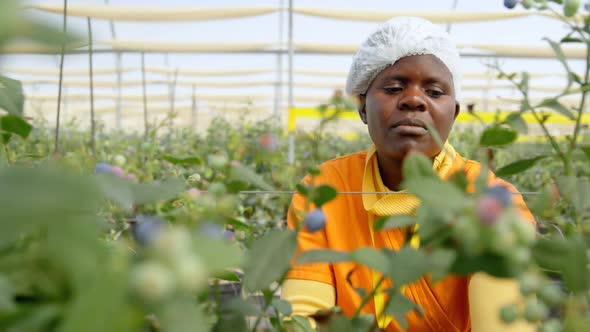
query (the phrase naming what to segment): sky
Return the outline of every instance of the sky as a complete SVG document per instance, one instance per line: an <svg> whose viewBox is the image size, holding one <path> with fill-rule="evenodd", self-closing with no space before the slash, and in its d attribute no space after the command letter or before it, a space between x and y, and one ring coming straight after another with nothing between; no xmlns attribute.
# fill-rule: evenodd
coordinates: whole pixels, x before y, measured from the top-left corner
<svg viewBox="0 0 590 332"><path fill-rule="evenodd" d="M117 39L150 41L201 42L278 42L281 38L279 31L280 13L275 13L255 17L213 21L166 23L118 22L114 24ZM560 39L565 33L564 24L554 19L533 16L524 18L476 23L455 23L450 28L450 32L459 43L489 43L540 46L546 44L541 38ZM457 11L496 11L505 10L502 0L416 0L412 1L380 0L349 1L339 0L292 0L295 7L384 10L414 10L435 11L452 9L455 3ZM147 66L166 66L182 68L231 70L236 69L272 69L277 67L277 56L272 54L161 54L155 53L146 55ZM293 37L295 41L359 45L378 24L377 22L360 22L304 16L295 14L293 18ZM286 0L258 0L254 1L222 0L107 0L113 5L177 7L190 6L217 7L271 6L288 5ZM293 69L348 71L352 59L351 55L298 55L293 58ZM562 67L555 59L532 59L500 58L500 62L505 71L560 72ZM58 57L45 55L14 55L3 57L0 62L1 67L58 68ZM251 88L211 89L199 88L199 93L273 95L275 91L272 86ZM464 72L487 72L485 64L490 58L463 57L462 64ZM109 21L93 20L94 41L111 39ZM234 77L211 77L202 79L212 81L276 80L275 72L261 75ZM334 89L294 88L294 96L325 96L327 100ZM88 68L88 55L67 55L65 61L65 68ZM294 80L298 82L341 82L343 87L345 77L317 77L306 75L295 75ZM115 56L111 54L96 54L93 59L95 68L115 68ZM56 93L58 88L54 85L26 85L26 93ZM86 20L82 18L68 18L70 29L86 35ZM62 18L58 15L30 11L31 15L60 26ZM123 65L137 67L140 63L138 54L123 54ZM562 85L563 81L554 77L538 81L539 85ZM69 0L69 4L103 4L106 0ZM491 91L491 95L516 96L515 90ZM167 87L160 86L150 86L147 93L162 93ZM140 94L141 88L125 88L123 94ZM190 92L190 87L177 87L176 93L183 96ZM285 12L282 40L287 41L287 16ZM123 79L140 79L139 73L124 74ZM86 88L69 88L67 92L88 92ZM582 68L582 62L575 59L572 63L573 68ZM465 92L466 96L480 96L482 91ZM287 99L287 87L282 92L283 102ZM178 98L177 105L185 104L189 101ZM31 76L12 74L17 78L31 78ZM283 55L283 66L287 69L287 57ZM103 76L99 79L115 80L113 76ZM114 91L109 88L95 91ZM265 103L271 105L272 99Z"/></svg>

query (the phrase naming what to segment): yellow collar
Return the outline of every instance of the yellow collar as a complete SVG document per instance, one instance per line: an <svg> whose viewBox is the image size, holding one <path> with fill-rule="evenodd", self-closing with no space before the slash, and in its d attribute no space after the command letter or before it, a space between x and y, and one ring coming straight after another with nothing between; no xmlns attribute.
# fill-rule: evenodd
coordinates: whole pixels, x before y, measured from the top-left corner
<svg viewBox="0 0 590 332"><path fill-rule="evenodd" d="M380 194L382 193L393 192L384 185L380 174L375 145L373 145L369 150L366 157L362 189L367 194L362 194L363 205L366 211L370 212L378 216L410 214L414 214L419 204L419 200L415 195L407 193L405 190L399 191L394 194ZM447 141L443 149L435 158L433 164L433 170L442 178L446 177L453 164L456 153L453 147Z"/></svg>

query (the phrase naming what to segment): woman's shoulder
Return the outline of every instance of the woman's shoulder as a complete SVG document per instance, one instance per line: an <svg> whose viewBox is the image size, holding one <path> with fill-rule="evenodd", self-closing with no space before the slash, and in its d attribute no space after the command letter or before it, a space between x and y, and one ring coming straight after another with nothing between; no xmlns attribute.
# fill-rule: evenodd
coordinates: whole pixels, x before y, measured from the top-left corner
<svg viewBox="0 0 590 332"><path fill-rule="evenodd" d="M366 160L367 150L364 151L360 151L352 153L326 161L320 165L320 168L329 168L342 169L355 168L360 165L364 170L365 158Z"/></svg>
<svg viewBox="0 0 590 332"><path fill-rule="evenodd" d="M365 162L367 151L357 151L359 152L352 153L328 160L319 165L320 174L316 178L314 182L321 183L325 183L333 185L344 185L347 187L353 185L361 179L364 173ZM306 180L310 180L308 175Z"/></svg>

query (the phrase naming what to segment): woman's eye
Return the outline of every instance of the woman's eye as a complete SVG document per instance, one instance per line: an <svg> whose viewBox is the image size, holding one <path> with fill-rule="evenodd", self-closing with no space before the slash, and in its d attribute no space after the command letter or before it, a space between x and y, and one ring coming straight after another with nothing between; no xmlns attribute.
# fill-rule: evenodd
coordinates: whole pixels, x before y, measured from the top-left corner
<svg viewBox="0 0 590 332"><path fill-rule="evenodd" d="M427 92L431 97L439 97L443 95L445 93L439 90L428 89Z"/></svg>
<svg viewBox="0 0 590 332"><path fill-rule="evenodd" d="M403 89L400 87L385 87L384 90L386 93L396 93L401 91Z"/></svg>

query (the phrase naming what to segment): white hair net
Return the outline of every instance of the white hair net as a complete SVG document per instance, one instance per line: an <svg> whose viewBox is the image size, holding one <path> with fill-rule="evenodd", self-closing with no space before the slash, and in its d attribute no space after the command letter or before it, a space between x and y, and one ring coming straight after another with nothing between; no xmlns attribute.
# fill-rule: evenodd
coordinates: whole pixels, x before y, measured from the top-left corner
<svg viewBox="0 0 590 332"><path fill-rule="evenodd" d="M366 93L371 83L380 72L400 59L407 56L429 54L434 55L446 65L452 75L455 94L455 97L458 101L461 94L460 56L455 44L450 35L440 28L427 20L415 17L397 17L383 24L367 38L355 55L348 76L346 86L346 92L351 95L358 95Z"/></svg>

